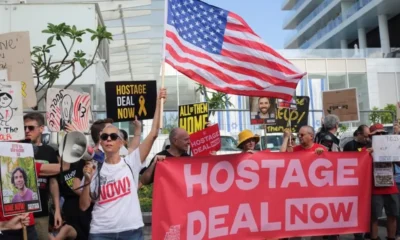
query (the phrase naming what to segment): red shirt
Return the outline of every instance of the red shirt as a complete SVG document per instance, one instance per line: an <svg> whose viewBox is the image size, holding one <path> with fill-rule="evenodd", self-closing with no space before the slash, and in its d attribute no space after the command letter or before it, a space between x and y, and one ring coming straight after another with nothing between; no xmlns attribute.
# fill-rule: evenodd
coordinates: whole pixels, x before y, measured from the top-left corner
<svg viewBox="0 0 400 240"><path fill-rule="evenodd" d="M294 147L293 148L293 152L297 152L301 151L308 152L314 152L317 148L321 148L325 150L323 151L327 151L326 147L322 145L315 143L314 143L312 147L307 149L303 148L303 146L302 145L298 145Z"/></svg>
<svg viewBox="0 0 400 240"><path fill-rule="evenodd" d="M8 217L4 217L3 214L2 204L0 204L0 222L3 222L11 220L14 217L12 216ZM36 173L38 177L39 175L42 164L40 163L35 163ZM30 213L29 215L30 219L29 226L31 226L35 225L34 217L33 213ZM1 200L2 194L0 194L0 202ZM44 207L43 205L42 207Z"/></svg>

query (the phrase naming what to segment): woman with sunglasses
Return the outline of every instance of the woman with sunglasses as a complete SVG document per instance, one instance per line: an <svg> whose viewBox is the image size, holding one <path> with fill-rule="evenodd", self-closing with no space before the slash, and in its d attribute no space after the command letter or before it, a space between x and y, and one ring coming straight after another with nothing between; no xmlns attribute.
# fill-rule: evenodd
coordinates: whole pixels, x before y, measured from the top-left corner
<svg viewBox="0 0 400 240"><path fill-rule="evenodd" d="M137 190L139 181L139 173L142 168L156 138L157 138L160 125L160 107L162 99L166 99L166 89L161 89L158 97L151 131L141 144L132 152L128 154L125 158L121 158L119 152L124 143L122 135L118 128L112 125L106 126L103 130L100 136L100 142L105 154L105 159L104 163L98 165L98 170L94 173L93 164L89 163L84 167L85 179L85 184L80 199L80 208L84 211L89 208L91 202L94 202L89 238L91 240L113 239L128 240L144 240L142 228L144 227Z"/></svg>

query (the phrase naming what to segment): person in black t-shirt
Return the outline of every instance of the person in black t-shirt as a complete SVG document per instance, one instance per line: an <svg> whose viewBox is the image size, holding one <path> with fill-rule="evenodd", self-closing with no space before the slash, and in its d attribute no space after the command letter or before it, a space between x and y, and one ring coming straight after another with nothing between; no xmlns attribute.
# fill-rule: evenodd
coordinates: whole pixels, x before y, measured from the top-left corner
<svg viewBox="0 0 400 240"><path fill-rule="evenodd" d="M54 229L52 235L50 239L54 239L55 235L59 239L88 239L91 217L92 205L87 211L81 211L79 207L79 199L81 191L80 187L83 176L83 169L85 165L85 161L81 160L81 161L71 164L70 170L65 171L61 174L61 178L58 178L58 182L60 189L61 196L65 199L62 208L62 215L64 222L63 226L59 229Z"/></svg>
<svg viewBox="0 0 400 240"><path fill-rule="evenodd" d="M370 146L369 135L370 134L369 127L366 125L360 125L356 130L354 133L354 140L351 141L345 144L343 151L361 151L364 147L368 147Z"/></svg>
<svg viewBox="0 0 400 240"><path fill-rule="evenodd" d="M366 125L360 125L353 134L354 138L353 140L345 144L343 151L356 151L360 152L365 146L366 148L370 147L369 134L370 134L369 127ZM364 233L355 233L354 236L355 240L360 240L364 239L363 234ZM366 233L367 237L368 233Z"/></svg>
<svg viewBox="0 0 400 240"><path fill-rule="evenodd" d="M143 169L140 173L142 176L140 180L143 185L148 185L154 182L154 173L157 160L161 160L167 157L187 157L191 156L187 152L190 145L190 140L189 135L184 129L180 128L174 128L170 133L169 137L170 143L170 147L166 150L159 152L151 161L148 167Z"/></svg>
<svg viewBox="0 0 400 240"><path fill-rule="evenodd" d="M61 215L59 209L59 191L56 179L52 177L38 177L39 194L42 208L42 212L35 212L34 215L36 224L35 227L39 239L48 239L49 207L48 203L49 197L49 191L51 194L56 208L54 224L58 227L60 227L62 223ZM36 113L29 113L24 116L25 137L30 140L34 147L34 156L36 162L43 163L58 164L58 156L56 150L47 145L42 145L41 139L44 128L44 118L42 114Z"/></svg>

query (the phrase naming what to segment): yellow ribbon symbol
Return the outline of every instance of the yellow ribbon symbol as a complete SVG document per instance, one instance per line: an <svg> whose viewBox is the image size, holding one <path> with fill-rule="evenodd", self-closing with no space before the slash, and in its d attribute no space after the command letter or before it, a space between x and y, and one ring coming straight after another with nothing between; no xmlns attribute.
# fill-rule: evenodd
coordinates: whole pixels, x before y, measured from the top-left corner
<svg viewBox="0 0 400 240"><path fill-rule="evenodd" d="M26 97L27 95L25 90L26 88L26 83L24 82L22 82L22 87L21 92L23 97Z"/></svg>
<svg viewBox="0 0 400 240"><path fill-rule="evenodd" d="M143 112L144 116L147 116L147 112L145 106L145 98L142 96L140 96L139 99L139 103L140 107L139 108L138 115L141 116Z"/></svg>

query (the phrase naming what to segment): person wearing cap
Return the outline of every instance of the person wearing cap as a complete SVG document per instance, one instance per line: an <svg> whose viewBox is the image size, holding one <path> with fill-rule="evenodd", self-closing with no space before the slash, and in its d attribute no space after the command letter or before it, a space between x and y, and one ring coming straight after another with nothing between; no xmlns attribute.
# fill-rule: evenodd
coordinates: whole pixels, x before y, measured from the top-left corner
<svg viewBox="0 0 400 240"><path fill-rule="evenodd" d="M238 134L239 140L237 147L238 148L242 150L242 153L247 152L255 153L254 152L255 148L257 143L260 141L260 137L256 134L255 134L250 130L247 129L242 131Z"/></svg>
<svg viewBox="0 0 400 240"><path fill-rule="evenodd" d="M378 219L382 216L382 212L384 208L387 216L387 240L394 240L396 236L396 219L399 215L399 200L397 195L399 191L394 183L392 186L384 187L376 187L374 184L372 188L371 209L371 240L375 240L378 239ZM389 134L385 130L383 124L378 123L370 126L370 135L372 140L374 136L381 135L385 135ZM380 163L374 163L374 168L379 167ZM374 150L369 147L368 151L372 152Z"/></svg>

